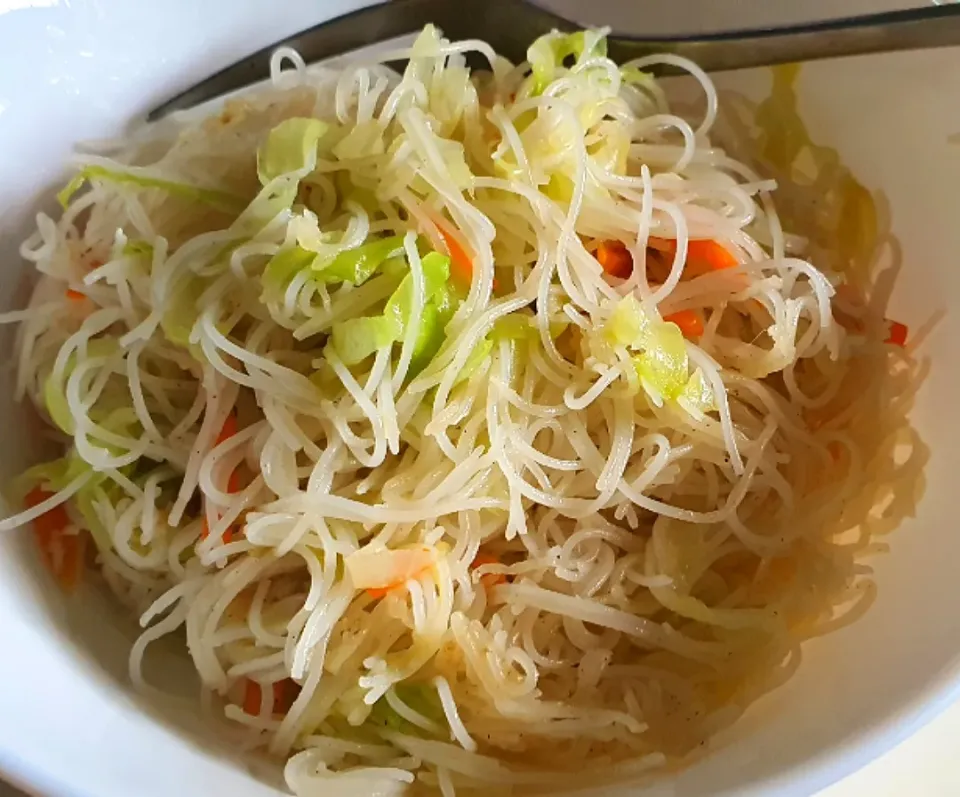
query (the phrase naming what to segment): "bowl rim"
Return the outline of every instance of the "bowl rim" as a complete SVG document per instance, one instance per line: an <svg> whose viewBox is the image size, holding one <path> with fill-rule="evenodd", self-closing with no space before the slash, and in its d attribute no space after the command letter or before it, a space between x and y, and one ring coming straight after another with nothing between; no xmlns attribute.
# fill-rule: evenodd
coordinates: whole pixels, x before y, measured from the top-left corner
<svg viewBox="0 0 960 797"><path fill-rule="evenodd" d="M960 700L960 655L942 672L940 677L915 693L900 711L890 713L881 721L858 733L851 735L847 740L816 757L792 764L775 775L718 794L713 797L769 797L772 793L784 797L813 797L822 790L843 780L887 753L944 712L949 707ZM11 749L0 747L0 776L16 788L39 797L106 797L89 791L78 784L71 784L45 770L17 760ZM651 787L670 783L671 775L652 780ZM722 749L715 753L722 756Z"/></svg>

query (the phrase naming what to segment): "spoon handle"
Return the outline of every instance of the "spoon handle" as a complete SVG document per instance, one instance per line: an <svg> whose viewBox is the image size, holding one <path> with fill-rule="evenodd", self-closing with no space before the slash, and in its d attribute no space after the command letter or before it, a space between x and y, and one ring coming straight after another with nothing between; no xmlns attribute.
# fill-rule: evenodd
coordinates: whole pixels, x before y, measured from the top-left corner
<svg viewBox="0 0 960 797"><path fill-rule="evenodd" d="M647 39L618 36L609 37L609 53L614 60L621 62L659 52L667 52L689 58L708 72L873 53L960 45L960 4L911 9L788 26L730 31L715 34Z"/></svg>
<svg viewBox="0 0 960 797"><path fill-rule="evenodd" d="M524 60L529 42L552 29L574 31L581 26L526 0L390 0L324 22L263 49L224 69L156 107L146 116L151 122L174 110L183 109L250 84L269 76L272 51L281 45L294 46L309 63L417 30L430 21L437 23L451 39L482 38L515 63ZM746 29L706 35L642 38L611 35L608 39L609 55L619 63L663 52L689 57L708 72L876 52L960 44L960 5L930 7L778 28ZM654 73L680 71L669 64L653 63Z"/></svg>

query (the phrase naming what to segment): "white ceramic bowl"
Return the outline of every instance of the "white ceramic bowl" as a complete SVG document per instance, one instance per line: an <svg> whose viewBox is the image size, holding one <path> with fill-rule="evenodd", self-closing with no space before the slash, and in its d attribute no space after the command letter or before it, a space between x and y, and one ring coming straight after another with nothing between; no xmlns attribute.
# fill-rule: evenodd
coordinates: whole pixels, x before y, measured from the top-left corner
<svg viewBox="0 0 960 797"><path fill-rule="evenodd" d="M931 449L926 493L918 516L893 536L893 553L879 563L880 598L865 620L804 648L805 662L790 683L754 707L708 758L661 787L689 797L809 795L888 749L951 702L960 690L960 535L956 531L957 475L960 471L960 425L956 418L960 329L954 312L926 345L934 367L915 410L915 421ZM62 181L72 141L114 134L133 116L197 78L275 39L362 4L353 0L203 0L0 0L0 214L2 257L0 306L10 308L23 272L16 251L37 207L51 204L51 189ZM276 794L199 725L187 699L145 700L126 685L126 657L135 626L96 594L66 603L41 571L26 531L0 538L0 773L28 788L55 797L208 797L213 794L252 797ZM960 301L960 223L960 149L947 139L960 130L960 49L810 65L800 83L801 109L816 140L836 147L860 180L889 199L893 231L903 245L904 269L894 301L895 315L917 325L934 311ZM895 7L891 0L849 0L841 10L826 0L786 7L788 3L649 0L643 4L600 0L584 6L565 0L566 11L591 21L648 30L689 29L692 18L712 27ZM9 399L10 370L4 367L0 388L0 480L19 471L35 443ZM187 692L192 685L188 668L173 656L158 675ZM720 77L721 85L762 91L765 77L758 73Z"/></svg>

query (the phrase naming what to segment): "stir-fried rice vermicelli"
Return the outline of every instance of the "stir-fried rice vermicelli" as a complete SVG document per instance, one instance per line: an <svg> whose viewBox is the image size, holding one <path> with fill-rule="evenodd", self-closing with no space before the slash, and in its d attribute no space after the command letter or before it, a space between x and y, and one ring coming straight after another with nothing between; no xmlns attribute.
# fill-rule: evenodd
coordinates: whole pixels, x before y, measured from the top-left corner
<svg viewBox="0 0 960 797"><path fill-rule="evenodd" d="M45 558L66 587L74 584L87 557L145 628L130 656L130 677L141 685L143 652L153 640L181 629L203 686L255 746L287 759L285 777L295 794L399 794L418 785L444 792L496 786L548 792L632 779L682 759L794 672L802 641L851 621L869 607L875 588L863 556L884 547L875 537L901 516L896 449L914 439L904 416L919 373L898 324L890 325L869 301L868 283L815 256L808 230L783 231L772 198L775 185L710 143L718 95L694 64L666 55L619 66L606 58L603 33L550 34L531 45L528 64L512 66L480 41L450 42L428 26L414 44L403 76L370 59L338 71L306 71L295 52L277 52L271 84L219 110L145 128L104 155L85 155L58 222L43 214L22 252L42 274L28 309L2 316L20 323L17 392L30 397L66 441L63 458L31 468L11 489L24 510L0 529L32 522ZM704 87L707 113L693 120L676 115L644 67L663 59L685 67ZM490 72L467 71L468 50L489 58Z"/></svg>

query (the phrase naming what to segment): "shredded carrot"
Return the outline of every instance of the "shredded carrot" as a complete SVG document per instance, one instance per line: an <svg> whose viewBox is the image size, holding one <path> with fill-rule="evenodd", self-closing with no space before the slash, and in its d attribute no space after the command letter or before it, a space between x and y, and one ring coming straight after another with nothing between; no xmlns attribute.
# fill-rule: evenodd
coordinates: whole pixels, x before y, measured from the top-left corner
<svg viewBox="0 0 960 797"><path fill-rule="evenodd" d="M231 412L227 417L216 440L215 445L219 445L237 433L237 419L235 413ZM239 468L233 470L228 478L227 493L237 493L243 489L240 482ZM230 542L237 531L237 527L235 523L223 533L222 538L224 543ZM209 534L209 526L205 513L202 523L201 539L206 539Z"/></svg>
<svg viewBox="0 0 960 797"><path fill-rule="evenodd" d="M45 535L52 535L69 525L69 519L64 505L59 505L43 514L34 521L34 526L38 533ZM25 503L27 507L32 508L51 498L53 494L48 492L37 486L32 489L25 497Z"/></svg>
<svg viewBox="0 0 960 797"><path fill-rule="evenodd" d="M709 265L709 270L722 270L736 267L739 263L732 253L725 247L715 241L709 240L693 240L688 243L688 257L695 262L702 262Z"/></svg>
<svg viewBox="0 0 960 797"><path fill-rule="evenodd" d="M45 564L66 591L72 591L78 583L84 559L86 541L84 535L64 533L70 523L65 507L61 505L48 511L33 521L33 530ZM36 486L25 496L25 504L33 508L54 495Z"/></svg>
<svg viewBox="0 0 960 797"><path fill-rule="evenodd" d="M86 295L80 292L68 288L66 291L66 296L70 299L76 301L80 301L86 299Z"/></svg>
<svg viewBox="0 0 960 797"><path fill-rule="evenodd" d="M626 246L621 241L613 240L608 240L600 243L595 256L606 274L622 279L627 279L633 272L633 258Z"/></svg>
<svg viewBox="0 0 960 797"><path fill-rule="evenodd" d="M703 334L704 328L703 321L700 314L693 310L688 309L675 312L664 317L664 321L676 324L680 329L684 336L689 339L698 338Z"/></svg>
<svg viewBox="0 0 960 797"><path fill-rule="evenodd" d="M471 285L473 272L473 260L456 236L442 225L438 223L437 228L447 248L454 274L461 283L467 286Z"/></svg>
<svg viewBox="0 0 960 797"><path fill-rule="evenodd" d="M272 683L273 697L273 714L285 715L289 710L296 697L299 687L293 680L288 678ZM253 716L259 715L261 706L261 685L251 679L246 679L243 707L244 713Z"/></svg>
<svg viewBox="0 0 960 797"><path fill-rule="evenodd" d="M245 686L245 691L243 705L243 711L247 714L253 716L259 715L261 704L261 688L258 682L247 679Z"/></svg>
<svg viewBox="0 0 960 797"><path fill-rule="evenodd" d="M225 420L221 430L216 440L216 445L219 445L237 433L237 419L235 413L231 412Z"/></svg>
<svg viewBox="0 0 960 797"><path fill-rule="evenodd" d="M457 282L463 287L469 288L472 282L473 274L473 258L461 243L457 235L449 230L441 223L437 223L437 228L447 248L451 262L453 275ZM495 294L499 289L498 280L494 277L492 286Z"/></svg>
<svg viewBox="0 0 960 797"><path fill-rule="evenodd" d="M289 678L274 683L274 706L275 710L285 714L287 713L298 696L301 689L300 685Z"/></svg>
<svg viewBox="0 0 960 797"><path fill-rule="evenodd" d="M377 600L384 598L389 592L403 587L409 579L404 579L382 587L368 587L365 591L372 599Z"/></svg>
<svg viewBox="0 0 960 797"><path fill-rule="evenodd" d="M436 551L432 546L419 545L402 547L397 549L377 550L368 548L353 552L344 558L344 566L351 581L357 589L365 590L372 599L380 599L391 591L403 588L409 580L420 580L436 566Z"/></svg>
<svg viewBox="0 0 960 797"><path fill-rule="evenodd" d="M884 342L902 347L905 346L908 334L908 327L900 322L888 320L889 330L888 336Z"/></svg>
<svg viewBox="0 0 960 797"><path fill-rule="evenodd" d="M221 537L223 543L230 543L238 532L238 524L234 523L224 531ZM228 488L227 492L232 493L240 492L241 488L236 477L236 472L231 474L228 484ZM202 521L202 528L200 538L205 539L209 536L210 530L206 514L204 514Z"/></svg>
<svg viewBox="0 0 960 797"><path fill-rule="evenodd" d="M486 589L490 589L506 581L506 575L501 573L486 573L480 577L480 581ZM491 554L482 553L478 553L472 563L471 567L476 568L483 565L494 564L500 564L499 559Z"/></svg>
<svg viewBox="0 0 960 797"><path fill-rule="evenodd" d="M715 271L736 267L739 263L731 251L721 244L712 240L689 240L687 259L684 270L684 276L698 276ZM672 254L676 254L676 241L671 239L651 238L648 243L655 249Z"/></svg>
<svg viewBox="0 0 960 797"><path fill-rule="evenodd" d="M406 580L398 581L383 587L370 587L365 590L372 599L377 600L384 598L388 593L396 589L402 588L406 584Z"/></svg>

